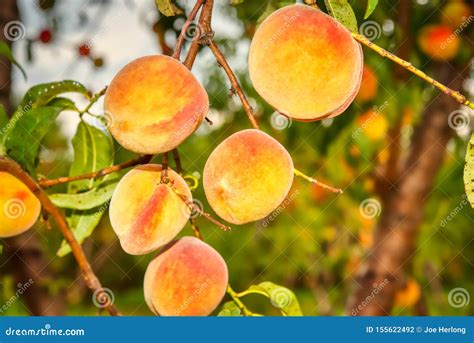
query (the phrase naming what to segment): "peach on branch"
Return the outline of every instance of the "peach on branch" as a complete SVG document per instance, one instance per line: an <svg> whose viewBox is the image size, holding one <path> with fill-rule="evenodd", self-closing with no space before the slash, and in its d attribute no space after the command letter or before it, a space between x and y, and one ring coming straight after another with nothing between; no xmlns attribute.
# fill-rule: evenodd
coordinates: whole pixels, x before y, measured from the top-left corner
<svg viewBox="0 0 474 343"><path fill-rule="evenodd" d="M178 61L170 57L161 55L142 57L128 64L115 76L105 94L104 107L110 123L110 130L115 139L124 147L129 150L140 153L153 154L169 151L175 148L194 132L207 114L209 106L208 97L206 91L189 70Z"/></svg>
<svg viewBox="0 0 474 343"><path fill-rule="evenodd" d="M418 40L420 48L425 54L435 60L441 61L453 59L458 54L460 46L460 39L448 25L429 25L422 29Z"/></svg>
<svg viewBox="0 0 474 343"><path fill-rule="evenodd" d="M364 65L362 79L360 88L358 93L356 97L356 101L361 102L366 102L371 101L377 96L378 90L378 80L376 75L373 69L369 65Z"/></svg>
<svg viewBox="0 0 474 343"><path fill-rule="evenodd" d="M0 238L11 237L23 233L32 227L38 219L41 209L41 205L39 200L30 190L27 186L14 176L6 172L0 172Z"/></svg>
<svg viewBox="0 0 474 343"><path fill-rule="evenodd" d="M169 244L149 265L146 271L144 282L144 292L146 303L154 313L164 316L205 316L211 314L219 304L225 294L228 281L228 271L225 262L218 252L209 245L194 237L184 237Z"/></svg>
<svg viewBox="0 0 474 343"><path fill-rule="evenodd" d="M354 99L359 89L362 75L363 55L361 46L352 37L350 33L343 25L321 11L305 5L297 4L281 8L273 13L264 20L254 35L249 52L249 74L256 91L272 106L280 112L296 120L313 121L342 113Z"/></svg>
<svg viewBox="0 0 474 343"><path fill-rule="evenodd" d="M277 208L287 195L293 182L294 170L292 159L283 146L272 137L261 131L252 129L237 132L230 136L217 146L207 160L203 174L203 183L206 196L209 203L215 212L222 218L229 222L236 224L243 224L264 218Z"/></svg>
<svg viewBox="0 0 474 343"><path fill-rule="evenodd" d="M128 254L137 255L149 253L169 243L182 229L189 218L190 210L186 202L192 199L191 193L184 179L172 170L167 170L167 177L170 183L161 183L162 169L160 165L149 164L137 167L130 171L120 180L111 199L109 215L112 227L119 238L122 247Z"/></svg>

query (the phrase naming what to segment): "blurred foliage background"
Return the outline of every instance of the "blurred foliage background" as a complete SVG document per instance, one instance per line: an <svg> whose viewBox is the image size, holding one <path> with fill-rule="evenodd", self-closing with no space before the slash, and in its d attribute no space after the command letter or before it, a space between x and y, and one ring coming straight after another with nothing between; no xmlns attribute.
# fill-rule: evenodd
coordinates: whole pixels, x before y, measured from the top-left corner
<svg viewBox="0 0 474 343"><path fill-rule="evenodd" d="M388 130L399 124L401 158L405 158L410 147L414 126L420 124L423 108L440 92L411 74L402 80L397 77L393 63L364 48L365 62L373 74L372 80L364 81L370 95L365 99L357 99L344 114L335 118L311 123L294 122L280 116L261 99L251 86L246 67L247 49L260 17L289 2L245 0L231 6L227 0L216 0L214 14L216 39L236 73L253 106L262 129L283 144L290 153L297 168L319 180L344 190L344 194L334 194L297 177L290 193L291 201L269 226L259 222L233 228L232 232L224 232L202 218L196 219L205 239L222 254L229 266L231 286L239 291L263 281L271 281L294 290L305 315L341 315L346 313L348 300L354 292L356 275L373 247L376 227L384 208L376 208L376 216L363 216L360 206L365 199L375 199L381 204L376 177L377 171L387 165L392 143ZM392 314L474 315L472 303L457 309L448 303L448 293L457 286L474 295L473 264L474 259L473 232L474 212L463 200L464 189L462 176L466 147L472 126L455 132L447 147L444 160L426 202L416 209L424 218L416 236L415 251L405 270L402 288L398 290ZM107 24L88 12L88 6L112 13L120 0L91 2L84 11L68 11L68 0L60 5L51 0L38 2L43 9L35 9L45 18L43 27L51 31L53 39L45 43L32 36L28 42L14 42L15 55L28 72L30 61L41 50L64 48L73 50L71 64L84 64L88 68L87 79L75 78L89 86L96 73L101 74L101 80L112 77L117 68L107 66L109 55L120 54L125 61L130 54L126 40L119 51L93 45L87 59L75 52L76 45L60 32L71 29L71 22L79 23L73 29L82 32L85 42ZM202 48L194 70L208 92L212 108L209 115L214 124L205 123L179 148L185 172L200 178L206 159L219 142L232 133L251 127L238 98L229 96L229 84L222 69L218 67L208 49ZM126 315L151 315L143 299L143 277L147 265L154 255L130 256L123 252L105 215L92 235L84 244L84 249L103 284L113 290L117 307ZM393 52L408 39L412 42L407 58L429 74L435 73L438 64L421 51L417 41L422 28L442 21L444 1L420 1L410 1L412 16L410 28L399 24L399 2L381 1L369 20L377 32L373 42ZM51 298L62 301L61 311L68 315L96 315L98 309L91 303L91 296L81 279L75 261L71 255L60 258L55 255L62 241L60 233L39 221L31 238L38 241L49 275L42 284ZM137 16L143 19L142 31L154 35L155 45L151 47L157 53L170 52L183 21L183 16L165 17L158 13L152 3L145 5L138 1L126 1L129 13L120 18L120 26L126 28L128 20ZM42 146L40 173L51 178L67 175L72 159L71 137L62 128L64 120L47 134ZM21 267L21 257L12 267L10 255L4 251L0 258L0 305L15 295L17 281L12 270ZM460 51L451 62L454 73L460 71L460 66L471 63L463 92L473 94L472 29L471 25L463 34ZM278 315L266 298L251 294L242 300L253 311L267 315ZM1 315L29 315L29 308L20 297ZM351 1L361 25L366 1ZM130 159L133 155L116 146L115 163ZM193 194L211 213L200 184ZM23 97L22 89L14 87L13 104ZM183 0L180 4L188 12L193 2ZM65 185L54 188L51 192L66 192ZM182 231L182 235L193 235L189 225ZM459 209L451 220L443 222L454 209ZM142 18L146 11L155 11L151 17ZM101 111L100 104L94 108L97 114ZM85 118L99 127L101 123ZM376 120L370 119L375 111ZM54 81L47 78L40 82Z"/></svg>

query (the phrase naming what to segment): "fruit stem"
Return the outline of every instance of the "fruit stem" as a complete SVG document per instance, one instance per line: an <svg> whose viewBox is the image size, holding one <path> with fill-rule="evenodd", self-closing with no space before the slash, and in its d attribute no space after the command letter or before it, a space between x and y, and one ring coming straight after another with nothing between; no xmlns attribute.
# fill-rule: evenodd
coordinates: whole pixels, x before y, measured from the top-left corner
<svg viewBox="0 0 474 343"><path fill-rule="evenodd" d="M329 190L335 193L339 193L342 194L343 192L343 190L338 188L335 188L333 187L320 182L313 178L306 175L300 171L295 168L294 169L294 174L297 176L301 177L306 180L317 185L321 187Z"/></svg>
<svg viewBox="0 0 474 343"><path fill-rule="evenodd" d="M228 63L225 57L215 42L211 37L206 43L210 49L213 53L219 65L223 67L228 77L231 84L231 93L236 93L239 97L242 103L246 113L253 127L258 130L259 126L256 119L251 106L241 87L237 78L232 69Z"/></svg>
<svg viewBox="0 0 474 343"><path fill-rule="evenodd" d="M183 25L174 50L172 57L178 60L180 60L180 56L182 48L184 44L186 36L186 33L189 27L195 18L199 10L204 2L204 0L197 0L197 1L190 13L186 21ZM200 31L199 25L197 29L199 33L199 29Z"/></svg>
<svg viewBox="0 0 474 343"><path fill-rule="evenodd" d="M404 60L370 41L369 39L362 35L357 33L351 32L354 39L376 52L381 56L387 58L396 63L402 67L406 69L420 78L426 81L446 94L450 96L460 103L473 109L474 109L474 104L469 101L466 97L459 92L452 89L439 82L428 75L422 71L415 67L409 62Z"/></svg>
<svg viewBox="0 0 474 343"><path fill-rule="evenodd" d="M35 195L41 203L42 208L45 212L53 217L65 239L71 248L73 254L81 270L82 276L87 286L93 293L95 297L99 297L104 293L104 289L101 284L98 278L95 274L81 246L76 239L64 217L52 202L46 193L34 179L27 173L14 161L4 156L0 156L0 170L8 173L16 177L28 187ZM119 311L111 303L107 303L104 308L113 316L120 316Z"/></svg>
<svg viewBox="0 0 474 343"><path fill-rule="evenodd" d="M262 315L255 313L251 312L244 304L239 298L239 297L238 293L235 292L230 285L229 283L227 287L227 292L231 297L234 302L238 307L241 311L244 316L262 316Z"/></svg>
<svg viewBox="0 0 474 343"><path fill-rule="evenodd" d="M61 184L67 183L79 180L88 179L96 179L121 170L134 166L148 163L152 159L153 155L144 155L137 158L109 167L93 172L75 176L67 177L62 177L55 179L42 179L38 181L39 186L44 189Z"/></svg>
<svg viewBox="0 0 474 343"><path fill-rule="evenodd" d="M105 94L108 87L109 86L106 86L103 88L98 92L94 94L91 98L89 103L86 107L86 108L78 112L80 116L81 116L86 113L89 113L90 108Z"/></svg>

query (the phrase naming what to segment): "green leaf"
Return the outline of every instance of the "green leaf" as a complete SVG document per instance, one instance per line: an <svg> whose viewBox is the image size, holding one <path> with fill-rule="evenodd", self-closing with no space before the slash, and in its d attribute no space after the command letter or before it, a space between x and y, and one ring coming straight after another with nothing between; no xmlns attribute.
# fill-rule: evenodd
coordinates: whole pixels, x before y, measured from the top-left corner
<svg viewBox="0 0 474 343"><path fill-rule="evenodd" d="M75 104L71 99L61 97L57 97L48 102L47 106L57 107L61 107L63 110L67 110L78 111L78 109Z"/></svg>
<svg viewBox="0 0 474 343"><path fill-rule="evenodd" d="M350 31L358 33L358 26L356 17L354 12L351 6L347 0L325 0L325 3L330 15L342 24Z"/></svg>
<svg viewBox="0 0 474 343"><path fill-rule="evenodd" d="M74 149L74 160L70 169L69 176L76 176L91 172L97 171L112 165L114 160L114 153L113 142L109 136L104 132L93 126L81 121L78 127L75 135L72 140L72 144ZM106 178L95 180L81 180L69 183L68 188L68 193L76 193L94 188L106 179Z"/></svg>
<svg viewBox="0 0 474 343"><path fill-rule="evenodd" d="M368 0L366 10L364 15L364 19L366 19L370 16L377 6L378 4L378 0Z"/></svg>
<svg viewBox="0 0 474 343"><path fill-rule="evenodd" d="M31 174L35 176L36 160L42 140L57 117L62 110L60 107L42 107L32 109L19 116L12 129L7 132L5 138L5 149L7 154L16 161Z"/></svg>
<svg viewBox="0 0 474 343"><path fill-rule="evenodd" d="M5 42L1 41L0 42L0 55L2 55L4 56L11 62L19 68L24 78L27 79L26 74L24 70L21 65L17 62L13 55L9 46Z"/></svg>
<svg viewBox="0 0 474 343"><path fill-rule="evenodd" d="M77 194L65 194L59 193L50 195L51 201L57 206L61 208L75 209L80 210L89 210L98 207L107 202L111 199L113 193L117 185L117 182L111 180L107 185L104 184L97 188L89 191Z"/></svg>
<svg viewBox="0 0 474 343"><path fill-rule="evenodd" d="M240 308L237 305L234 301L229 301L225 303L224 303L221 310L218 314L217 316L242 316Z"/></svg>
<svg viewBox="0 0 474 343"><path fill-rule="evenodd" d="M99 223L108 206L109 205L105 204L99 208L95 208L87 211L83 211L73 212L73 214L67 217L68 223L77 241L81 244L85 241L84 240L90 236ZM61 246L57 252L58 257L62 257L70 253L71 249L68 243L64 239Z"/></svg>
<svg viewBox="0 0 474 343"><path fill-rule="evenodd" d="M466 163L464 169L464 177L465 191L468 199L472 207L474 208L474 134L472 134L470 140L468 144L465 161Z"/></svg>
<svg viewBox="0 0 474 343"><path fill-rule="evenodd" d="M166 16L173 16L180 15L184 13L182 9L175 5L172 0L155 0L155 3L157 7L160 12L161 13Z"/></svg>
<svg viewBox="0 0 474 343"><path fill-rule="evenodd" d="M247 292L250 293L256 293L264 295L270 298L272 305L280 310L283 315L288 316L303 316L297 299L295 295L292 291L287 288L277 285L271 282L262 282L261 284L255 285L250 286Z"/></svg>
<svg viewBox="0 0 474 343"><path fill-rule="evenodd" d="M40 84L33 87L28 90L23 99L20 106L22 107L29 106L33 108L38 107L44 106L47 104L59 95L65 93L71 93L69 92L79 93L89 97L87 89L80 83L76 81L68 80L62 81Z"/></svg>

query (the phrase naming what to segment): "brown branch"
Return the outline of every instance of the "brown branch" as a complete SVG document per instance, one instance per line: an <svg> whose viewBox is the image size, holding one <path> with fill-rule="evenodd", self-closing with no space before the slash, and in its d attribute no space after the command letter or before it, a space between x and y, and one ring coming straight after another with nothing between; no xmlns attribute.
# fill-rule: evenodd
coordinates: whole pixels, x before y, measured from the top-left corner
<svg viewBox="0 0 474 343"><path fill-rule="evenodd" d="M164 152L166 153L163 153L161 167L161 172L160 183L162 183L166 184L169 182L168 175L168 166L169 168L168 161L168 152Z"/></svg>
<svg viewBox="0 0 474 343"><path fill-rule="evenodd" d="M16 177L22 182L34 193L41 203L43 210L50 215L56 222L65 239L70 246L74 256L82 272L83 278L89 289L93 291L98 297L104 292L101 283L93 271L80 245L74 236L61 212L56 208L47 195L37 182L28 174L14 161L0 155L0 170L8 173ZM111 304L106 304L105 307L108 312L113 316L120 315L117 309Z"/></svg>
<svg viewBox="0 0 474 343"><path fill-rule="evenodd" d="M180 158L179 153L177 148L174 148L172 152L177 172L180 174L182 174L183 170Z"/></svg>
<svg viewBox="0 0 474 343"><path fill-rule="evenodd" d="M210 49L213 53L218 63L222 66L226 73L228 77L231 84L231 93L236 93L239 97L242 103L248 118L254 128L258 130L259 128L258 124L254 115L253 110L239 83L236 76L228 63L226 59L213 39L209 39L207 43Z"/></svg>
<svg viewBox="0 0 474 343"><path fill-rule="evenodd" d="M137 158L109 167L97 171L75 176L67 177L62 177L55 179L43 179L38 181L39 186L44 189L50 187L62 184L85 179L96 179L118 171L134 166L148 163L153 157L153 155L144 155Z"/></svg>
<svg viewBox="0 0 474 343"><path fill-rule="evenodd" d="M204 0L197 0L196 4L195 5L191 11L185 23L184 23L176 44L172 57L179 60L180 58L181 51L185 41L186 33L190 25L196 16L199 10L204 2Z"/></svg>

